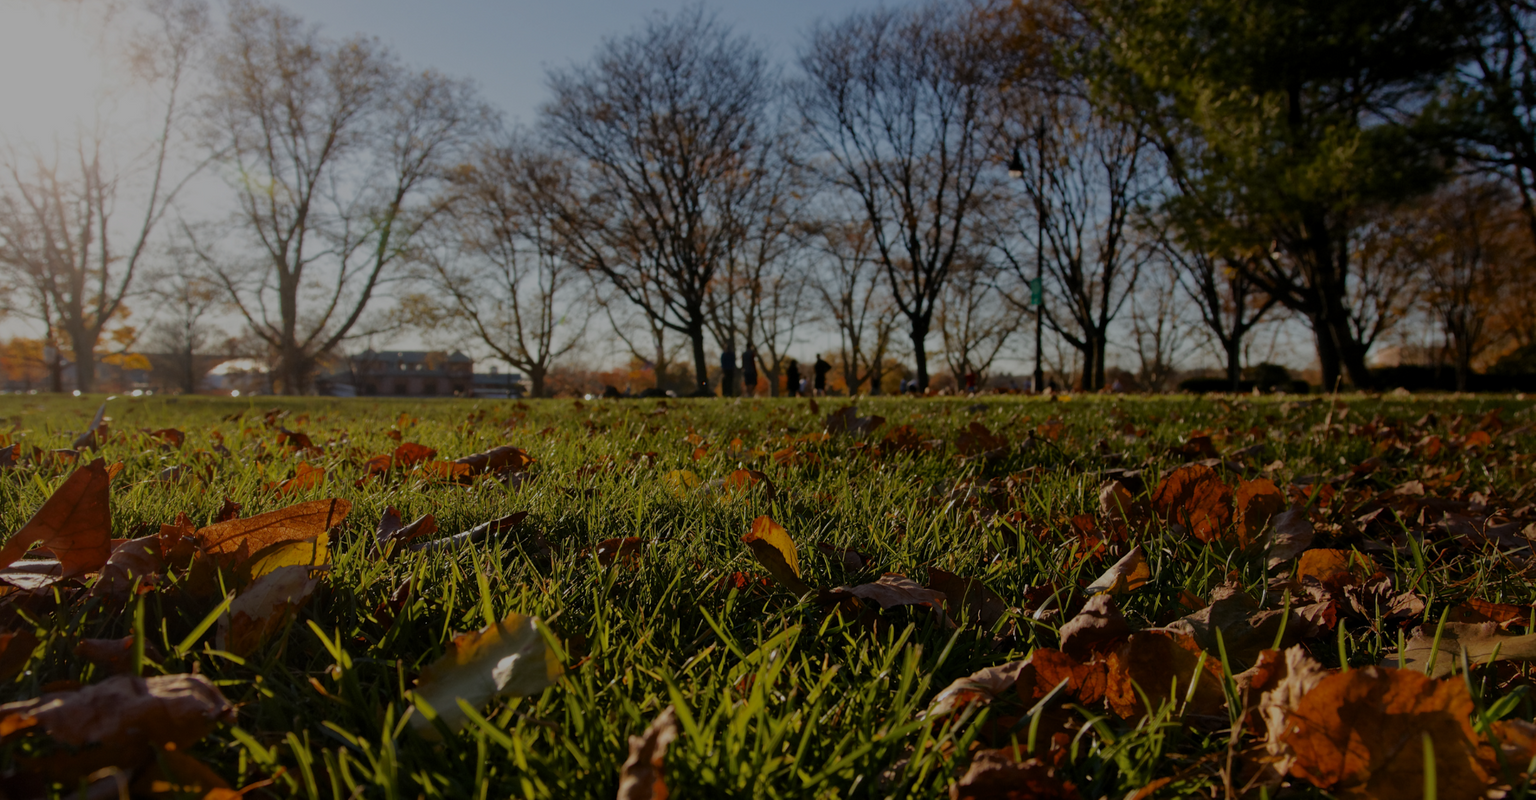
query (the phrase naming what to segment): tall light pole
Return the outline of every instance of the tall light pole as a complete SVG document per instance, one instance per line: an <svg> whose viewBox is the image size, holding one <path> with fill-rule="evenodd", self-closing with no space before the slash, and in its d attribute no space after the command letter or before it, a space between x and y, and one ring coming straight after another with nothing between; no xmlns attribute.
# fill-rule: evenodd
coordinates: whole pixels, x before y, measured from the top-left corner
<svg viewBox="0 0 1536 800"><path fill-rule="evenodd" d="M1043 361L1043 255L1044 251L1043 228L1044 217L1043 188L1043 151L1044 123L1043 119L1037 122L1035 133L1037 148L1037 164L1039 183L1035 188L1034 196L1037 214L1037 275L1030 285L1032 304L1036 312L1035 341L1035 367L1033 379L1033 388L1036 393L1042 391L1044 382ZM1011 177L1023 179L1025 172L1025 166L1016 146L1009 164L1009 173Z"/></svg>

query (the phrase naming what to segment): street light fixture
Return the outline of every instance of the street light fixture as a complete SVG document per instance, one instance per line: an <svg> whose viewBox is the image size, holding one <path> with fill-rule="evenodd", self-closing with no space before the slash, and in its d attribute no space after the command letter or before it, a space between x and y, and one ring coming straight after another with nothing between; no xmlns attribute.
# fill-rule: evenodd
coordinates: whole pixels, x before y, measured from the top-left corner
<svg viewBox="0 0 1536 800"><path fill-rule="evenodd" d="M1043 274L1044 250L1043 227L1045 212L1044 205L1043 186L1038 185L1033 193L1037 212L1037 275L1030 283L1031 296L1029 301L1036 311L1035 342L1035 367L1033 379L1033 388L1036 393L1041 392L1044 384L1043 361ZM1026 169L1019 150L1015 145L1008 166L1009 177L1023 179ZM1043 160L1044 120L1037 122L1035 133L1037 149L1037 170L1043 184Z"/></svg>

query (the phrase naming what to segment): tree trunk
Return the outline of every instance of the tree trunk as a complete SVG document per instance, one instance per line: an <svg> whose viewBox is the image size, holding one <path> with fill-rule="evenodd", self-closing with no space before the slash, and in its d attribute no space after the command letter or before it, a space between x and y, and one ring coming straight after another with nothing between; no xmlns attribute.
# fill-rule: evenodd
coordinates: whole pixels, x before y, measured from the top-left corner
<svg viewBox="0 0 1536 800"><path fill-rule="evenodd" d="M1224 349L1226 353L1226 369L1231 391L1235 393L1240 392L1241 374L1241 353L1242 341L1240 336L1234 336L1223 342Z"/></svg>
<svg viewBox="0 0 1536 800"><path fill-rule="evenodd" d="M695 384L689 394L703 390L708 391L707 361L705 356L704 341L704 326L701 315L697 315L694 323L690 325L689 335L691 341L695 372Z"/></svg>
<svg viewBox="0 0 1536 800"><path fill-rule="evenodd" d="M1340 359L1337 347L1326 320L1319 315L1309 315L1308 319L1313 329L1317 349L1323 393L1332 392L1338 387L1341 375Z"/></svg>
<svg viewBox="0 0 1536 800"><path fill-rule="evenodd" d="M62 370L63 368L61 351L56 342L47 345L52 352L52 357L50 365L50 390L54 393L63 393Z"/></svg>
<svg viewBox="0 0 1536 800"><path fill-rule="evenodd" d="M194 354L190 346L184 354L185 361L184 365L183 390L185 394L195 394L197 387L197 378L196 374Z"/></svg>
<svg viewBox="0 0 1536 800"><path fill-rule="evenodd" d="M72 352L75 358L76 374L76 387L82 393L92 393L95 388L95 366L94 353L95 337L90 337L83 331L70 331Z"/></svg>
<svg viewBox="0 0 1536 800"><path fill-rule="evenodd" d="M925 343L929 327L928 320L912 319L912 326L910 337L913 344L919 392L926 392L929 386L929 375Z"/></svg>
<svg viewBox="0 0 1536 800"><path fill-rule="evenodd" d="M528 369L531 391L534 398L544 398L546 395L546 386L547 370L540 368Z"/></svg>

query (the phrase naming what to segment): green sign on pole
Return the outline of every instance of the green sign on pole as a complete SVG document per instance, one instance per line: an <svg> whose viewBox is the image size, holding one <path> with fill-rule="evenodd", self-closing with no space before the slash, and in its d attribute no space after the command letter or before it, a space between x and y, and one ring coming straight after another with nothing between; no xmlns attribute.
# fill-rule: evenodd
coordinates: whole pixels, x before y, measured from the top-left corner
<svg viewBox="0 0 1536 800"><path fill-rule="evenodd" d="M1036 278L1029 281L1030 293L1030 307L1037 309L1043 305L1043 282L1041 278Z"/></svg>

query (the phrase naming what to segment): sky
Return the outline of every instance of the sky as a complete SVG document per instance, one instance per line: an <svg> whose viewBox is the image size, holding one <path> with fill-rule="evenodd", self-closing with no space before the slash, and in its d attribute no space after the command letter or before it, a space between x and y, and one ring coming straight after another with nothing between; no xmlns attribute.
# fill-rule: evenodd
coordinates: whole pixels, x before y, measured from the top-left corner
<svg viewBox="0 0 1536 800"><path fill-rule="evenodd" d="M588 60L605 38L621 35L641 25L649 14L679 10L693 4L684 0L445 0L285 0L282 5L323 26L332 36L360 32L377 37L411 63L431 66L448 74L472 77L485 95L513 121L531 122L546 97L545 72ZM793 59L803 37L819 19L835 20L853 11L880 7L878 0L778 0L771 2L740 0L715 0L703 4L738 33L752 37L783 63Z"/></svg>

